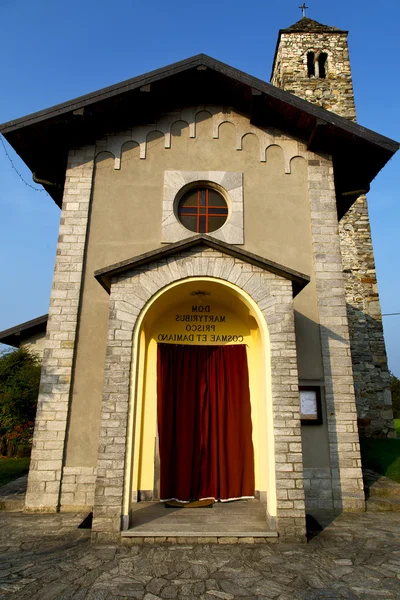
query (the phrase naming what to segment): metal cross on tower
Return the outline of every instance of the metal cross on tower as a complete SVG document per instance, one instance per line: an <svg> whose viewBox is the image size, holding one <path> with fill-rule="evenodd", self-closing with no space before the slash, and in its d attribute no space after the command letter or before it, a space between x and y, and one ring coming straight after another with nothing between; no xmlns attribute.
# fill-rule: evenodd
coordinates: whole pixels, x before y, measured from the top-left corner
<svg viewBox="0 0 400 600"><path fill-rule="evenodd" d="M302 2L304 3L300 6L298 7L301 9L303 14L301 15L304 17L306 17L306 12L305 12L309 7L305 5L305 2Z"/></svg>

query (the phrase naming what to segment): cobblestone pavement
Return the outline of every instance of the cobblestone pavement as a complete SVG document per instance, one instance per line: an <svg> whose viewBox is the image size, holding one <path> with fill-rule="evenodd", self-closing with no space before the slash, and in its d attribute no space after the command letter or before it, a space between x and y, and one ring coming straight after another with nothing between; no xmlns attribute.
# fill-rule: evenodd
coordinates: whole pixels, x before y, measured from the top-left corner
<svg viewBox="0 0 400 600"><path fill-rule="evenodd" d="M306 545L272 544L237 544L183 545L91 546L90 530L78 529L82 516L67 514L45 515L4 512L0 514L0 599L61 600L67 599L104 600L131 598L143 600L172 599L237 600L356 599L400 599L400 513L370 513L341 515Z"/></svg>

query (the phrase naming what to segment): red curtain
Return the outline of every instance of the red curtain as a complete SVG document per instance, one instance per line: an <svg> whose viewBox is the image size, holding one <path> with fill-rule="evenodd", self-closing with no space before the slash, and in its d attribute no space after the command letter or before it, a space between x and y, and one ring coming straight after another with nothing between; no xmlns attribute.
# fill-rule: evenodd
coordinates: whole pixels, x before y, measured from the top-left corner
<svg viewBox="0 0 400 600"><path fill-rule="evenodd" d="M159 449L160 455L160 498L187 501L194 499L211 498L225 500L254 496L254 458L252 440L251 410L246 350L245 345L215 346L200 346L159 344L157 371Z"/></svg>

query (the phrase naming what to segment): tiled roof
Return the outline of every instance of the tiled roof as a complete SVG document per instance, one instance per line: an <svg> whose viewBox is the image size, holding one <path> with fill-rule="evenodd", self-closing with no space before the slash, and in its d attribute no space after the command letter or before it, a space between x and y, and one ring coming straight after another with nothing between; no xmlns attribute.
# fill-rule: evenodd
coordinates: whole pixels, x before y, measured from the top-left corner
<svg viewBox="0 0 400 600"><path fill-rule="evenodd" d="M280 30L280 33L303 32L316 32L323 33L327 32L348 33L335 27L328 26L306 17L304 17L291 26L287 28Z"/></svg>

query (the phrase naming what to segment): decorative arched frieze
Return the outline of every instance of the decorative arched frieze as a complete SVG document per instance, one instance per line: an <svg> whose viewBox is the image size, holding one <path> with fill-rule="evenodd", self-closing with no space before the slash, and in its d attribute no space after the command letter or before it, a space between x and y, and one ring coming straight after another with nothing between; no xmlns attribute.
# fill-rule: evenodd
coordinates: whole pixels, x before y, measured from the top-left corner
<svg viewBox="0 0 400 600"><path fill-rule="evenodd" d="M290 165L292 158L298 155L306 159L313 157L303 142L293 139L279 131L258 127L251 125L249 118L239 114L230 108L206 105L190 107L164 114L156 123L134 127L124 132L107 135L96 143L96 151L99 152L103 150L111 152L115 156L114 167L118 171L121 167L121 154L122 146L128 141L135 141L140 147L140 159L145 160L147 151L147 137L152 132L158 131L164 135L164 149L171 149L173 135L172 128L175 123L182 121L188 124L189 132L189 138L196 138L197 132L197 118L200 113L208 113L212 122L212 139L219 139L221 125L227 122L235 125L236 135L236 150L242 151L243 147L242 140L248 134L255 134L259 142L259 162L267 162L266 152L269 147L275 145L282 147L285 159L285 173L290 174Z"/></svg>
<svg viewBox="0 0 400 600"><path fill-rule="evenodd" d="M213 120L213 138L215 139L219 139L220 132L220 128L223 124L228 123L234 126L235 126L235 123L230 119L225 119L222 121L217 121Z"/></svg>
<svg viewBox="0 0 400 600"><path fill-rule="evenodd" d="M295 162L295 161L300 163L301 162L305 162L307 163L306 159L302 156L298 156L297 154L297 156L293 156L290 160L290 170L292 173L292 166Z"/></svg>

